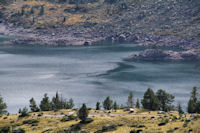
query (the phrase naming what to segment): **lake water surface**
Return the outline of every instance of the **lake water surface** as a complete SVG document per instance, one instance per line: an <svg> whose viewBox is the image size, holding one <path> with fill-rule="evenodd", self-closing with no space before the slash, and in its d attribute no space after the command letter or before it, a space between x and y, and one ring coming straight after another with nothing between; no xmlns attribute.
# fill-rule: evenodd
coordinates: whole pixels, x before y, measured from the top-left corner
<svg viewBox="0 0 200 133"><path fill-rule="evenodd" d="M0 46L0 92L8 106L8 111L11 113L16 113L18 109L29 105L29 98L34 97L38 105L43 96L47 92L51 99L57 91L63 95L61 96L68 99L73 98L77 107L80 107L82 103L86 103L89 107L94 107L97 101L102 101L106 96L110 96L120 104L125 104L128 95L130 91L133 91L135 98L142 98L145 90L149 87L154 90L163 89L172 94L177 98L174 100L181 102L185 108L192 88L194 86L200 87L200 71L197 67L198 63L180 62L132 62L124 61L123 59L134 53L140 52L146 48L132 44L111 44L107 45L98 45L85 47L83 46L53 47L37 46Z"/></svg>

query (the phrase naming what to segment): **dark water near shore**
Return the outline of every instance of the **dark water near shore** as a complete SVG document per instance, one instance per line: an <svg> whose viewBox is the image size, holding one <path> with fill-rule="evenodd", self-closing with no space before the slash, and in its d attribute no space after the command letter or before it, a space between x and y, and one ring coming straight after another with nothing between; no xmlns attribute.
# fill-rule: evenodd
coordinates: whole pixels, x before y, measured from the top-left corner
<svg viewBox="0 0 200 133"><path fill-rule="evenodd" d="M125 104L127 96L130 91L134 91L135 98L142 98L144 92L148 87L152 88L156 91L158 89L164 89L176 96L176 101L180 101L185 106L189 98L190 93L193 86L200 87L200 70L197 69L197 63L177 62L179 63L171 62L127 62L122 59L128 56L146 49L143 47L132 44L120 44L116 45L98 45L86 47L81 46L75 47L70 46L68 47L56 47L34 46L0 46L0 94L2 95L8 106L8 111L12 113L16 113L20 107L28 106L30 97L34 97L38 103L42 98L44 93L48 93L51 98L58 90L65 99L73 98L78 108L83 103L87 103L88 106L93 107L97 101L102 101L107 96L111 96L112 99L117 100L121 105L121 103Z"/></svg>

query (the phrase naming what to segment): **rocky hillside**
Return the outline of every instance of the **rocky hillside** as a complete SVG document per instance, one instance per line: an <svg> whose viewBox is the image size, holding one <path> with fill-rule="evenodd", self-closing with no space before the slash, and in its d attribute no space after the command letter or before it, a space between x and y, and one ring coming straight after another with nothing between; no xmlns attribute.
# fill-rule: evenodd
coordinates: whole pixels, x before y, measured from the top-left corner
<svg viewBox="0 0 200 133"><path fill-rule="evenodd" d="M200 0L85 0L87 1L79 0L16 0L8 4L1 6L1 22L10 26L22 26L29 29L47 29L55 29L60 28L68 30L68 29L72 29L80 34L89 34L85 38L89 37L92 43L93 42L91 38L102 38L99 40L109 40L121 42L124 41L138 43L145 45L154 45L177 46L186 49L199 48L200 36ZM71 36L75 38L80 36L76 33L72 33Z"/></svg>

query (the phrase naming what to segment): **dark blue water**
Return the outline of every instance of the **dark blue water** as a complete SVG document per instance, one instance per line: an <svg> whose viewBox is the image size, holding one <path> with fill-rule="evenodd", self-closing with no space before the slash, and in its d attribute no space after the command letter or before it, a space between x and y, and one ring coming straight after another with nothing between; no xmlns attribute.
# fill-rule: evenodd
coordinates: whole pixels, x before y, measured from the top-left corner
<svg viewBox="0 0 200 133"><path fill-rule="evenodd" d="M64 98L73 98L77 107L84 103L91 107L95 107L95 103L98 101L102 101L106 96L110 96L120 104L125 104L129 92L133 90L135 98L142 98L144 91L149 87L156 91L159 89L164 89L168 92L173 94L177 98L174 100L181 102L185 108L192 88L194 86L200 87L200 70L197 69L197 63L181 62L129 62L122 60L126 57L134 53L140 52L146 48L132 44L112 44L103 45L98 45L86 47L80 46L56 47L34 46L0 46L0 94L2 95L8 106L8 111L12 113L16 113L20 107L28 106L30 97L34 97L38 103L42 98L44 93L48 93L51 98L57 91L61 93Z"/></svg>

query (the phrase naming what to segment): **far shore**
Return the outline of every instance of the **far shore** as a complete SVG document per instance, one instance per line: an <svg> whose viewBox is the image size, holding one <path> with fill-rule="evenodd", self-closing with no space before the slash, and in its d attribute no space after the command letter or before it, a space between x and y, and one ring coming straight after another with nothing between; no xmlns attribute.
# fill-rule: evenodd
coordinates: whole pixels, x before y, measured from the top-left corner
<svg viewBox="0 0 200 133"><path fill-rule="evenodd" d="M13 36L18 38L13 40L2 42L1 43L1 44L10 45L39 45L62 46L70 46L68 45L79 46L84 45L86 46L98 43L99 42L105 41L109 41L115 43L131 43L140 45L156 47L157 46L162 46L172 48L179 48L185 50L196 49L200 49L200 46L198 45L199 41L197 40L190 40L179 38L178 38L171 36L162 36L154 35L146 33L128 33L130 34L125 33L119 34L104 30L100 31L90 30L92 29L86 29L83 27L69 27L62 28L40 29L24 29L23 27L17 26L13 26L8 24L2 23L0 23L0 35Z"/></svg>

